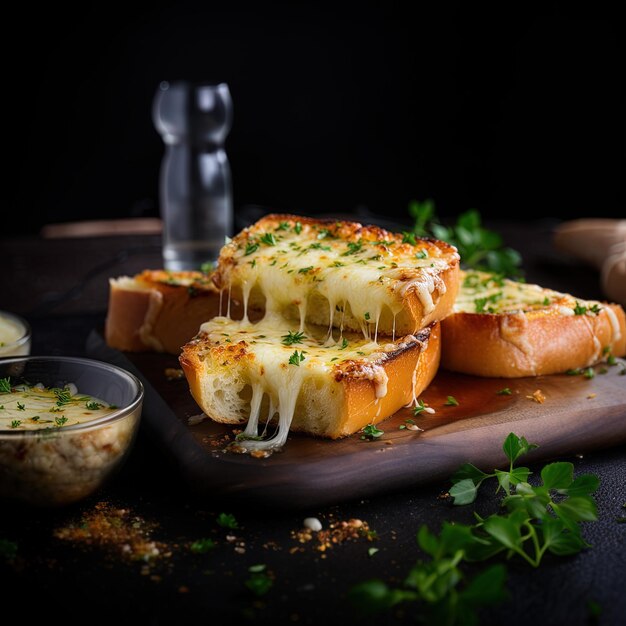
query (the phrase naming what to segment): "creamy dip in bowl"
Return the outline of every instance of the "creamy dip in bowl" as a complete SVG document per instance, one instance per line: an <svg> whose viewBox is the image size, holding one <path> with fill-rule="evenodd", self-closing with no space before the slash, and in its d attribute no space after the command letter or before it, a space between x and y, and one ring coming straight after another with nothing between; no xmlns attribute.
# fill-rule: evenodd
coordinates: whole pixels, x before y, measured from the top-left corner
<svg viewBox="0 0 626 626"><path fill-rule="evenodd" d="M140 420L143 401L143 386L135 376L118 367L90 359L66 357L31 357L0 359L0 497L40 506L63 505L83 499L96 491L119 469L131 450Z"/></svg>
<svg viewBox="0 0 626 626"><path fill-rule="evenodd" d="M0 311L0 358L10 356L28 355L30 353L31 341L31 331L30 326L26 320L14 314L4 311Z"/></svg>

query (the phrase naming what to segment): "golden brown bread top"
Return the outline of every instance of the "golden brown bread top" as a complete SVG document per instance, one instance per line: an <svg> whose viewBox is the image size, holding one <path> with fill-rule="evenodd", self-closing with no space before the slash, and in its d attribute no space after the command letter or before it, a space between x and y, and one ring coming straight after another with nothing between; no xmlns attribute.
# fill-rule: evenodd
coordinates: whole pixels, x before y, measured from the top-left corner
<svg viewBox="0 0 626 626"><path fill-rule="evenodd" d="M228 290L245 303L266 308L271 313L322 325L327 324L366 332L366 327L377 325L380 333L393 334L393 321L400 321L399 335L414 332L449 313L458 287L459 256L455 247L439 240L417 237L409 233L393 233L376 226L365 226L357 222L307 218L290 215L273 214L263 218L241 232L222 248L213 280L218 288Z"/></svg>

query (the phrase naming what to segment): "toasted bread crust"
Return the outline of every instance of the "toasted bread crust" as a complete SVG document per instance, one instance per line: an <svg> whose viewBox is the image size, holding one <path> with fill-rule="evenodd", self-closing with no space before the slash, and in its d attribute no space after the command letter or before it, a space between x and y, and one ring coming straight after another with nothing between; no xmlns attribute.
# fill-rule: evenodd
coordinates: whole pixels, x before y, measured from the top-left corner
<svg viewBox="0 0 626 626"><path fill-rule="evenodd" d="M450 370L485 377L521 377L554 374L589 366L607 358L608 353L618 356L626 355L626 318L623 310L618 304L604 304L612 310L619 325L619 332L615 332L610 315L604 309L594 316L584 315L564 316L553 310L541 310L513 313L491 314L455 313L442 322L442 348L441 367Z"/></svg>
<svg viewBox="0 0 626 626"><path fill-rule="evenodd" d="M336 366L328 376L327 387L341 387L335 393L342 397L341 408L331 418L326 430L311 432L307 415L296 414L290 429L333 439L343 437L356 432L368 424L382 421L419 396L433 379L439 366L441 345L440 338L440 324L435 322L415 336L396 340L397 349L391 352L379 363L391 383L384 396L377 398L376 382L361 375L361 364L357 361L347 361ZM198 404L213 420L224 423L241 423L241 421L226 418L222 415L211 415L209 398L205 397L208 388L206 384L207 371L205 365L206 351L211 349L209 341L200 334L184 347L179 361L187 379L191 393ZM213 347L213 356L223 355L224 361L233 366L240 360L254 358L254 354L242 345Z"/></svg>
<svg viewBox="0 0 626 626"><path fill-rule="evenodd" d="M110 281L109 301L105 327L105 340L109 346L123 351L134 352L152 351L179 354L182 346L194 336L203 322L220 314L220 293L206 275L199 272L167 272L160 270L147 270L134 277L124 277ZM241 306L231 302L231 315L241 318ZM222 297L221 306L226 310L226 301Z"/></svg>
<svg viewBox="0 0 626 626"><path fill-rule="evenodd" d="M384 305L390 307L379 320L378 330L380 334L400 336L417 332L434 321L442 319L450 313L459 287L459 256L455 247L445 242L429 238L413 238L411 243L401 234L393 233L376 226L364 226L356 222L301 217L288 214L270 214L242 231L228 244L223 247L213 279L218 289L230 289L233 297L240 300L248 300L248 308L259 311L263 309L267 295L253 288L257 279L249 265L256 262L254 253L272 254L275 244L265 246L259 243L261 236L281 237L281 233L298 228L305 244L313 241L313 246L336 244L362 246L368 251L361 256L348 252L340 255L342 265L347 267L334 271L334 278L344 288L339 290L346 293L356 281L362 288L372 290L373 300L378 297L372 286L379 281L369 282L358 277L359 262L370 262L373 269L379 269L375 276L385 285ZM292 284L296 288L293 303L294 307L301 305L302 296L297 288L305 284L309 290L306 297L315 299L322 290L323 276L320 280L318 275L327 272L334 253L319 251L319 267L298 267L297 260L289 270L286 266L281 279L288 285ZM318 302L316 307L308 307L306 322L325 326L331 323L328 305ZM334 325L357 331L362 330L362 317L348 313L334 318ZM276 259L270 263L262 255L257 266L259 272L275 271ZM244 295L241 282L245 283L249 293ZM328 233L319 242L317 233ZM404 260L405 266L399 265L394 260ZM279 268L286 257L280 257ZM382 263L381 269L374 267Z"/></svg>

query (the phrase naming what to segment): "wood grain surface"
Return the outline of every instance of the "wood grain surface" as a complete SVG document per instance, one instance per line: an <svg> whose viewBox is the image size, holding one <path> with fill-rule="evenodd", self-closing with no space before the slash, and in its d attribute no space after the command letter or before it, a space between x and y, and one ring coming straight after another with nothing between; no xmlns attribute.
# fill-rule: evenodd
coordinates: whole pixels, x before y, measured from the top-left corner
<svg viewBox="0 0 626 626"><path fill-rule="evenodd" d="M334 441L293 433L282 451L262 460L224 450L234 438L233 427L215 423L207 419L196 425L189 425L189 418L202 413L191 396L185 379L169 379L165 369L178 367L177 359L169 355L149 354L123 354L104 345L102 337L93 332L87 345L90 356L121 365L138 375L147 388L142 425L157 441L165 453L176 465L188 487L202 497L225 497L239 499L251 504L280 508L302 508L373 496L429 482L447 479L463 463L470 462L486 470L506 465L501 443L511 431L540 446L525 458L525 464L583 453L588 450L615 446L626 442L626 376L620 375L621 366L596 366L594 378L560 375L517 379L485 379L441 371L420 398L436 411L414 417L411 409L405 408L378 425L385 433L373 441L361 439L360 433ZM532 397L538 389L546 398L541 404ZM454 396L459 406L446 406L447 396ZM422 430L400 429L408 424L410 419ZM511 390L511 395L498 395L505 386Z"/></svg>

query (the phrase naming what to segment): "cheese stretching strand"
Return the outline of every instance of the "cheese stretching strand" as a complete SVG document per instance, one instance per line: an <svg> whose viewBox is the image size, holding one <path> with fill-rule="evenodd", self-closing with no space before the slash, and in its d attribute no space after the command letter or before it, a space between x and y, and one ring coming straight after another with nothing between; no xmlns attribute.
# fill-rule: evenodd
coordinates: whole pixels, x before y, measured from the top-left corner
<svg viewBox="0 0 626 626"><path fill-rule="evenodd" d="M213 280L225 300L242 302L242 320L230 320L230 307L225 317L215 317L201 326L199 334L184 347L180 359L193 395L206 414L218 421L247 424L239 441L246 451L271 451L282 448L290 430L302 430L312 434L334 438L344 436L387 417L415 400L434 376L440 359L439 320L450 312L458 289L459 257L455 248L441 241L391 233L376 227L366 227L354 222L316 220L288 215L270 215L246 229L222 248ZM274 435L267 437L268 425L278 416ZM251 324L250 315L261 321Z"/></svg>
<svg viewBox="0 0 626 626"><path fill-rule="evenodd" d="M180 360L194 397L205 413L217 421L246 424L240 443L247 450L276 450L283 446L290 430L301 430L316 435L334 438L351 434L369 423L380 421L415 399L433 378L439 362L439 324L435 323L415 336L411 335L395 341L377 342L364 338L361 334L348 332L329 340L325 328L310 326L301 330L297 323L272 317L257 324L218 317L203 324L197 337L184 347ZM269 424L277 416L278 422L274 435L265 439ZM261 433L260 422L266 422Z"/></svg>
<svg viewBox="0 0 626 626"><path fill-rule="evenodd" d="M400 235L372 226L366 227L354 222L316 220L288 215L269 215L243 231L222 248L213 279L217 287L243 303L245 320L250 309L265 311L266 315L296 320L301 331L307 323L361 332L367 339L382 334L394 337L410 334L446 316L451 310L458 288L459 257L455 248L447 243L431 239L420 239L411 234Z"/></svg>

